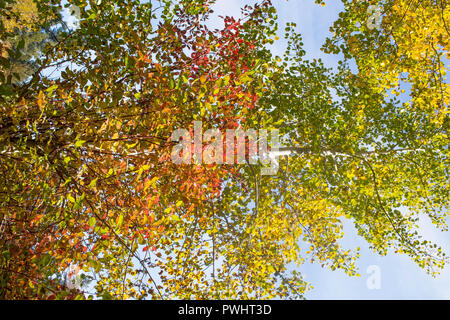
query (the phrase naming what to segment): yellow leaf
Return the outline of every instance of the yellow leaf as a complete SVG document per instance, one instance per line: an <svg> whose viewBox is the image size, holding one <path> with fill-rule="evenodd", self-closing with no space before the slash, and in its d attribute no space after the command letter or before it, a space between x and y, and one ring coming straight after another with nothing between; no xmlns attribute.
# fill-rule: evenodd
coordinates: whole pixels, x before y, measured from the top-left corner
<svg viewBox="0 0 450 320"><path fill-rule="evenodd" d="M152 179L147 181L144 186L144 193L149 187L154 185L158 179L158 177L153 177Z"/></svg>

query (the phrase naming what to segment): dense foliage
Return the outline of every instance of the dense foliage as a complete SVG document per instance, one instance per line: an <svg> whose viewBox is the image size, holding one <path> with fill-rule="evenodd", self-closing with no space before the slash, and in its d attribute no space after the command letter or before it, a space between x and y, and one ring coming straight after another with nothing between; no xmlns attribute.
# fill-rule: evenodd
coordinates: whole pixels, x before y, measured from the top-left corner
<svg viewBox="0 0 450 320"><path fill-rule="evenodd" d="M324 43L324 52L344 54L337 70L328 69L321 61L305 61L302 40L293 22L284 27L288 47L283 57L274 57L267 46L278 39L277 13L270 0L263 0L244 7L240 18L223 17L223 28L215 30L206 27L214 0L141 1L137 0L70 0L65 7L79 8L78 29L65 25L61 16L63 5L55 0L0 1L1 64L0 93L0 299L147 298L160 299L181 298L301 298L309 287L296 267L308 260L357 276L356 259L359 254L339 246L345 218L353 222L359 232L380 255L392 250L406 254L433 275L446 265L446 256L439 247L421 238L417 224L420 216L428 217L443 231L450 198L448 133L450 89L446 77L449 42L448 25L450 10L444 1L345 1L345 10L332 28L335 35ZM176 164L171 161L173 131L184 127L192 131L194 120L202 121L204 129L278 129L286 156L280 157L277 175L261 175L261 165ZM381 29L368 28L369 4L379 5L383 14ZM70 285L67 281L78 268L84 271L80 287ZM12 61L27 61L34 66L18 75ZM37 45L27 53L25 40L12 42L19 35L30 37Z"/></svg>

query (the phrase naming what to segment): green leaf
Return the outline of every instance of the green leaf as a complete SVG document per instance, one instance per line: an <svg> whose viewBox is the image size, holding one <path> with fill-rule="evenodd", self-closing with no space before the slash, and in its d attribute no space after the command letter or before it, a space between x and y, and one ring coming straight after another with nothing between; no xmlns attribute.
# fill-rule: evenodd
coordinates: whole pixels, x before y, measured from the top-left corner
<svg viewBox="0 0 450 320"><path fill-rule="evenodd" d="M51 93L58 88L58 85L54 85L46 89L47 92Z"/></svg>
<svg viewBox="0 0 450 320"><path fill-rule="evenodd" d="M95 217L90 217L88 221L88 223L91 228L94 227L95 223L96 225L96 221Z"/></svg>
<svg viewBox="0 0 450 320"><path fill-rule="evenodd" d="M82 146L86 141L82 140L79 140L75 142L75 147L78 148Z"/></svg>

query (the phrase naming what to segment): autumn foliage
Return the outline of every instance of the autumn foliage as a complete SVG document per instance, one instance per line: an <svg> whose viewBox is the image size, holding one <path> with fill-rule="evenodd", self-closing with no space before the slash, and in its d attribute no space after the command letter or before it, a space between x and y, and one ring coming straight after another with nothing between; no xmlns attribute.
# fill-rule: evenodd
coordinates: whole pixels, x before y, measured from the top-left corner
<svg viewBox="0 0 450 320"><path fill-rule="evenodd" d="M333 27L336 36L324 43L325 52L345 54L338 70L330 71L319 61L305 61L300 37L292 23L285 28L288 45L285 56L275 58L268 48L277 35L276 11L270 0L261 0L243 8L241 17L221 17L224 26L217 30L207 27L215 0L141 1L136 0L68 1L80 9L79 28L69 28L61 19L61 2L35 0L36 10L21 17L12 1L0 4L2 44L21 31L39 27L52 33L36 63L40 66L26 81L14 82L7 53L1 58L0 91L0 299L146 299L204 299L301 298L310 285L304 281L297 267L308 260L357 276L356 260L359 253L340 247L343 219L349 219L377 253L385 254L390 250L407 254L430 273L436 273L446 264L446 256L436 245L421 239L417 223L419 216L427 216L444 231L449 202L448 102L450 93L443 58L448 52L448 6L437 7L422 0L414 12L405 1L380 1L386 13L381 30L373 31L363 27L368 15L366 1L347 1L346 10ZM280 157L280 170L276 176L261 176L258 165L177 165L171 161L172 132L180 128L192 129L194 120L201 120L206 127L220 129L279 128L288 157ZM67 284L75 269L83 270L82 285L74 287ZM348 66L351 60L357 62L357 73ZM402 100L402 84L409 86ZM436 22L425 29L429 18ZM62 22L55 30L55 18Z"/></svg>

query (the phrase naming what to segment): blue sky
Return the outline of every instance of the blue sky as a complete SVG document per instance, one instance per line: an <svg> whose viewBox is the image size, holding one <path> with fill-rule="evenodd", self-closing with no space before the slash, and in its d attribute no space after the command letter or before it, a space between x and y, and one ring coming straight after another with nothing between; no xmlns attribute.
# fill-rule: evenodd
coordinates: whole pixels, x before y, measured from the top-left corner
<svg viewBox="0 0 450 320"><path fill-rule="evenodd" d="M382 257L370 250L364 240L357 235L351 223L345 223L346 234L342 242L343 246L349 248L361 247L361 257L358 262L360 277L349 277L342 272L326 270L315 264L305 264L300 269L306 276L306 280L312 283L314 289L307 293L306 298L311 299L450 299L450 267L446 268L439 277L433 278L420 268L405 255L392 254ZM336 66L339 56L325 54L319 50L329 34L329 28L337 18L339 13L344 8L340 0L328 0L325 7L315 4L313 0L274 0L273 2L278 11L280 36L286 22L296 22L298 31L302 34L304 46L307 53L306 59L321 58L328 67ZM450 254L450 240L449 233L442 233L435 229L429 221L423 220L421 224L422 235L426 238L439 244L446 253ZM229 0L218 0L214 8L217 14L225 15L240 16L240 7L247 3L251 3L255 1ZM369 289L366 283L370 276L367 272L368 266L378 266L381 276L380 289ZM283 46L281 41L272 48L274 54L282 56ZM213 20L212 25L221 23Z"/></svg>

